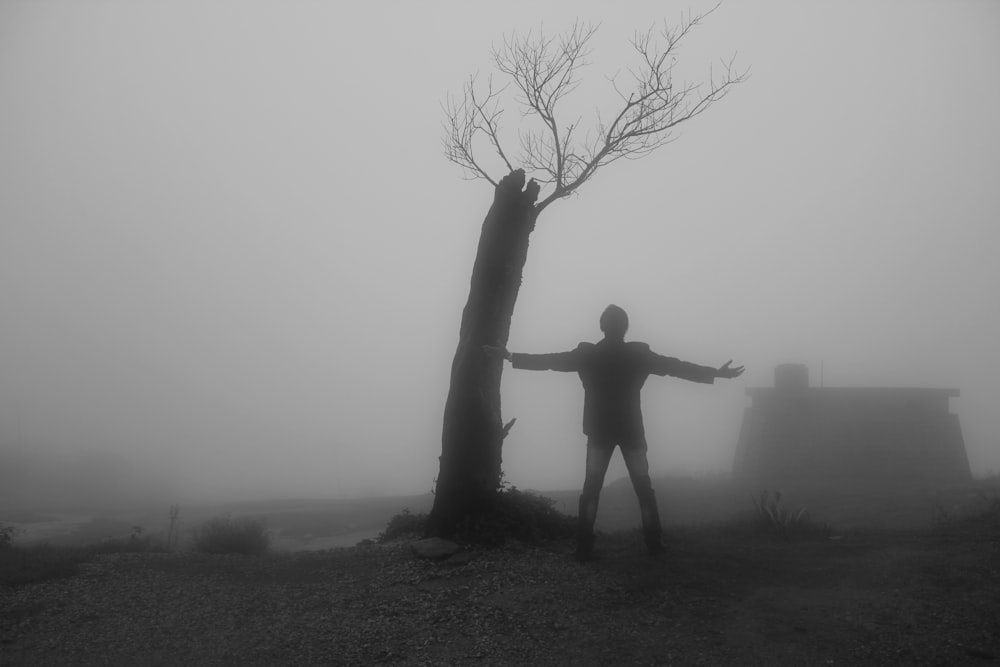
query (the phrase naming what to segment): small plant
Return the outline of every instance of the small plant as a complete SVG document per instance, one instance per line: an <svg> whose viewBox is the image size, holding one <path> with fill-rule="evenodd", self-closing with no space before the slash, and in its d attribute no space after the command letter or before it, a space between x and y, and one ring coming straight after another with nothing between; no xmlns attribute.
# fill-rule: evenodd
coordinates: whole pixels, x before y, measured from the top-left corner
<svg viewBox="0 0 1000 667"><path fill-rule="evenodd" d="M782 495L780 491L775 491L773 496L765 489L759 497L750 496L756 511L757 525L774 534L787 538L794 534L802 535L827 530L825 526L813 523L808 511L804 507L794 512L783 507L781 503Z"/></svg>
<svg viewBox="0 0 1000 667"><path fill-rule="evenodd" d="M235 554L252 555L265 553L270 548L270 537L265 529L265 523L263 519L247 517L235 518L228 515L210 519L194 530L193 549L198 552L216 554Z"/></svg>
<svg viewBox="0 0 1000 667"><path fill-rule="evenodd" d="M8 548L12 545L14 536L16 532L16 528L13 526L8 526L0 525L0 549Z"/></svg>
<svg viewBox="0 0 1000 667"><path fill-rule="evenodd" d="M934 524L940 527L951 525L956 521L957 517L955 510L957 506L949 506L939 491L931 502L931 511Z"/></svg>
<svg viewBox="0 0 1000 667"><path fill-rule="evenodd" d="M179 506L175 504L170 506L169 511L169 520L166 538L166 547L171 550L176 549L179 535L178 531L179 527Z"/></svg>

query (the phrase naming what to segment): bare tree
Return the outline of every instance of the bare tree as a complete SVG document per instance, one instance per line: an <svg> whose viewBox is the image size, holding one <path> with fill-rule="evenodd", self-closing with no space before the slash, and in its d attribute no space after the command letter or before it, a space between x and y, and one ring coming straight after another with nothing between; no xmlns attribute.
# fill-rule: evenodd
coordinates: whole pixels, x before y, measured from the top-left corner
<svg viewBox="0 0 1000 667"><path fill-rule="evenodd" d="M427 535L448 536L492 512L501 478L501 444L514 422L502 423L500 405L501 360L484 355L483 345L505 346L527 256L528 240L541 211L554 201L571 195L602 167L620 159L639 159L675 139L674 127L701 114L749 76L747 71L735 69L733 58L709 69L707 80L700 82L675 81L674 72L680 43L712 10L700 15L686 14L675 27L668 24L635 35L631 41L637 65L610 79L610 88L619 101L614 114L606 118L598 111L590 128L582 130L579 121L567 123L558 114L563 100L577 88L596 27L577 23L564 35L549 39L541 33L509 38L493 51L494 66L505 83L498 87L491 76L482 87L475 76L469 78L459 98L449 97L445 104L445 155L471 178L483 178L494 187L494 200L483 224L445 408L441 458L434 505L428 523ZM506 91L510 90L527 126L517 132L517 153L511 153L501 126ZM491 175L479 151L484 146L499 159L508 174L498 179ZM546 195L538 200L544 186Z"/></svg>

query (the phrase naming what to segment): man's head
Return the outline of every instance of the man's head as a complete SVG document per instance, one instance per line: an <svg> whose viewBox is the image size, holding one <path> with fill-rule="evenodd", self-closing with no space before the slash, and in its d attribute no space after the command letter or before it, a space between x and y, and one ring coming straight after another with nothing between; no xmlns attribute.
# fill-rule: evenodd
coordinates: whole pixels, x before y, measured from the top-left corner
<svg viewBox="0 0 1000 667"><path fill-rule="evenodd" d="M611 303L603 312L600 318L600 329L604 333L606 338L617 340L622 340L628 328L628 317L624 309Z"/></svg>

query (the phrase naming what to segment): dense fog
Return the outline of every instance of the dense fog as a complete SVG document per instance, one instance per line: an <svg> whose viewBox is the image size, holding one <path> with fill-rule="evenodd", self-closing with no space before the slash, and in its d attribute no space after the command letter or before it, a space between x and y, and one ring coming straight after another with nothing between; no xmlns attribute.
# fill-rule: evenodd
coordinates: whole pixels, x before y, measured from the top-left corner
<svg viewBox="0 0 1000 667"><path fill-rule="evenodd" d="M675 23L689 3L560 3L396 3L372 5L304 2L12 2L0 4L0 481L9 498L147 502L410 494L430 491L437 472L443 404L479 230L493 193L485 181L470 181L442 156L442 101L474 72L490 73L490 48L514 31L566 29L575 18L601 24L584 80L563 122L590 123L594 107L614 108L608 76L629 66L631 33L665 19ZM631 315L629 336L664 354L710 366L732 360L748 369L742 378L708 385L651 377L642 395L653 474L727 475L750 386L771 386L775 364L804 362L813 384L959 388L950 409L959 415L974 475L1000 471L996 341L1000 339L998 236L1000 161L1000 5L990 2L789 2L725 3L692 34L679 56L678 77L700 81L721 57L751 68L751 78L705 114L680 127L675 141L644 159L610 164L573 196L544 210L533 236L508 346L518 352L557 352L600 337L598 316L612 302ZM582 387L574 375L510 370L503 374L504 418L518 418L504 448L505 480L521 488L574 489L583 478ZM520 116L512 104L503 119L513 133ZM617 458L607 479L625 474Z"/></svg>

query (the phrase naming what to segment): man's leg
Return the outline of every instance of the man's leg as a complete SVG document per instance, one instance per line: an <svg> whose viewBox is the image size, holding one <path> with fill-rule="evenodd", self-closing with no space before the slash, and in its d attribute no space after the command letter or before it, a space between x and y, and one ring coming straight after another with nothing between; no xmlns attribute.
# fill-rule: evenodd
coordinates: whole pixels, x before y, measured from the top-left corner
<svg viewBox="0 0 1000 667"><path fill-rule="evenodd" d="M640 506L644 538L649 552L654 555L662 551L662 530L654 490L650 480L645 440L643 436L640 441L622 447L623 457Z"/></svg>
<svg viewBox="0 0 1000 667"><path fill-rule="evenodd" d="M600 442L590 439L587 445L586 471L582 494L579 499L577 546L576 556L580 560L588 560L592 555L594 535L593 531L597 513L600 493L614 448L613 444Z"/></svg>

